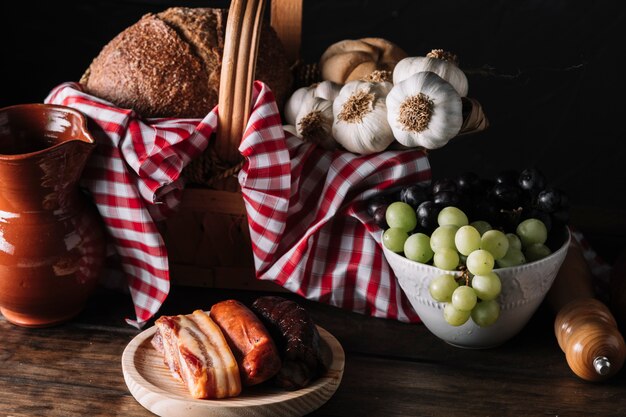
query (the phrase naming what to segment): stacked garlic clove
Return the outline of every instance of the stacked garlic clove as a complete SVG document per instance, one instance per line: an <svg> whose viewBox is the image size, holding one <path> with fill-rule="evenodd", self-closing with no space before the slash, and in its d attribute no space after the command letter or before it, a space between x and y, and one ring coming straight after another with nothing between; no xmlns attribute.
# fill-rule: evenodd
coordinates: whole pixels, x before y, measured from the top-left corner
<svg viewBox="0 0 626 417"><path fill-rule="evenodd" d="M425 56L411 57L403 58L395 67L393 73L393 83L396 84L404 80L414 74L420 72L433 72L449 83L454 87L461 97L467 96L469 86L467 78L464 72L458 67L458 59L456 55L440 49L434 49Z"/></svg>
<svg viewBox="0 0 626 417"><path fill-rule="evenodd" d="M387 111L386 98L393 85L388 82L371 82L354 80L346 83L334 101L333 106L334 121L332 130L334 138L348 151L359 154L368 154L383 151L394 141L393 133L387 121Z"/></svg>
<svg viewBox="0 0 626 417"><path fill-rule="evenodd" d="M294 129L286 128L287 131L295 131L295 135L307 142L317 143L325 149L331 150L336 148L336 143L332 135L333 113L332 107L333 101L339 92L341 86L330 81L325 81L306 87L302 87L294 92L287 102L284 111L285 119L289 125L293 125Z"/></svg>
<svg viewBox="0 0 626 417"><path fill-rule="evenodd" d="M451 84L447 82L433 72L418 72L395 84L386 99L388 122L395 138L400 143L408 147L423 147L427 149L435 149L444 146L448 141L459 133L463 121L461 97Z"/></svg>
<svg viewBox="0 0 626 417"><path fill-rule="evenodd" d="M419 147L429 149L439 148L447 144L449 140L459 134L463 122L462 99L468 93L468 81L464 73L459 67L456 55L439 49L434 49L425 56L401 58L402 54L398 54L393 64L382 69L378 68L357 80L349 81L342 85L329 80L296 90L286 103L284 114L287 124L284 128L306 141L316 143L326 149L333 150L338 144L348 151L358 154L368 154L384 151L395 141L409 148ZM342 50L347 44L340 47L335 45L334 49Z"/></svg>
<svg viewBox="0 0 626 417"><path fill-rule="evenodd" d="M317 143L325 149L330 150L336 148L336 143L332 135L333 115L333 109L332 111L333 102L319 97L308 97L303 102L303 104L296 118L295 124L297 135L307 142Z"/></svg>

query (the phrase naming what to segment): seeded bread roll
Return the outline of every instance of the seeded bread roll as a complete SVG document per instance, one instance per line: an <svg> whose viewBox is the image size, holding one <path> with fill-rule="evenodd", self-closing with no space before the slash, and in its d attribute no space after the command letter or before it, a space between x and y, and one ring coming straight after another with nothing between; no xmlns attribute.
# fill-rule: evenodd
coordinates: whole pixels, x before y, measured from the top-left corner
<svg viewBox="0 0 626 417"><path fill-rule="evenodd" d="M123 31L107 44L93 61L81 81L88 93L110 101L120 107L133 109L144 117L167 117L202 118L217 104L227 13L227 9L174 7L157 14L146 14L136 23ZM265 25L261 33L255 78L263 81L272 89L280 106L291 89L292 77L284 49L276 34L269 25Z"/></svg>

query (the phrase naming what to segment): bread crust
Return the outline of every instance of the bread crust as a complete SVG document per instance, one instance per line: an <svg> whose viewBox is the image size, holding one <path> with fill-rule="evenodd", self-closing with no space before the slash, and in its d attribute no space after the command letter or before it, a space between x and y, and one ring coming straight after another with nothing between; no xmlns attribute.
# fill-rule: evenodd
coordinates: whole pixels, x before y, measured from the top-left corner
<svg viewBox="0 0 626 417"><path fill-rule="evenodd" d="M120 33L105 46L91 64L86 74L81 81L88 93L107 100L120 107L132 109L144 117L167 117L202 118L217 104L227 13L226 9L174 7L157 14L147 13L137 22ZM262 31L257 62L256 78L265 82L273 90L280 105L291 89L292 77L284 49L273 29L267 24Z"/></svg>

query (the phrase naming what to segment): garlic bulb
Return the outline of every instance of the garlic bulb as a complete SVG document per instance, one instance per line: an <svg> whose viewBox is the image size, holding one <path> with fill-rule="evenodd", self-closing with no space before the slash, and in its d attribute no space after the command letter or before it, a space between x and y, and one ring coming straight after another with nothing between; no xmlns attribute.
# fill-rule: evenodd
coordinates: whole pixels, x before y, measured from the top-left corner
<svg viewBox="0 0 626 417"><path fill-rule="evenodd" d="M336 83L331 81L326 80L316 84L312 85L315 87L314 96L317 97L332 101L336 98L339 93L341 89L342 85Z"/></svg>
<svg viewBox="0 0 626 417"><path fill-rule="evenodd" d="M394 140L393 134L387 120L387 107L385 101L386 97L392 86L390 82L368 82L355 80L344 85L333 103L333 110L334 120L332 130L334 138L348 151L360 154L368 154L381 151L387 148Z"/></svg>
<svg viewBox="0 0 626 417"><path fill-rule="evenodd" d="M284 117L286 122L292 125L296 125L296 118L302 107L303 103L309 98L317 97L332 101L338 94L342 86L331 81L324 81L322 82L313 84L309 86L299 88L290 96L285 105L284 110Z"/></svg>
<svg viewBox="0 0 626 417"><path fill-rule="evenodd" d="M302 104L306 98L310 97L314 97L314 88L309 87L302 87L294 91L285 104L284 109L284 117L287 124L294 125L296 124L296 118L301 108Z"/></svg>
<svg viewBox="0 0 626 417"><path fill-rule="evenodd" d="M297 135L305 141L318 144L328 150L332 150L336 148L336 143L332 135L333 117L333 102L319 97L308 97L304 101L296 118L296 127Z"/></svg>
<svg viewBox="0 0 626 417"><path fill-rule="evenodd" d="M468 81L466 75L458 66L458 59L454 54L438 49L430 51L425 57L408 57L398 62L393 72L393 83L396 84L416 73L424 71L429 71L435 73L448 82L455 88L459 95L463 97L467 96L468 90Z"/></svg>
<svg viewBox="0 0 626 417"><path fill-rule="evenodd" d="M459 132L463 121L461 97L451 84L432 72L419 72L394 85L392 89L387 96L386 101L388 112L388 122L397 141L402 144L409 147L416 147L420 146L429 149L440 148Z"/></svg>

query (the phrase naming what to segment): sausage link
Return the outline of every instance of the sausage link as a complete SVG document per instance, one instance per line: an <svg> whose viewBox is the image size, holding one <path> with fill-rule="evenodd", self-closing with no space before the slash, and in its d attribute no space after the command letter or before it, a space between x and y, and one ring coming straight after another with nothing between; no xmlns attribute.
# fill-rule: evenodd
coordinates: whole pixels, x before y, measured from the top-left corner
<svg viewBox="0 0 626 417"><path fill-rule="evenodd" d="M258 384L271 378L279 371L281 364L279 353L275 343L267 329L261 321L250 309L240 302L235 300L226 300L213 305L210 312L211 317L221 329L239 365L242 383L247 386Z"/></svg>
<svg viewBox="0 0 626 417"><path fill-rule="evenodd" d="M306 309L295 302L278 296L264 296L255 300L251 307L263 320L274 336L282 356L282 366L275 378L277 385L287 389L297 389L303 387L325 370L325 367L320 347L320 337L317 327Z"/></svg>

